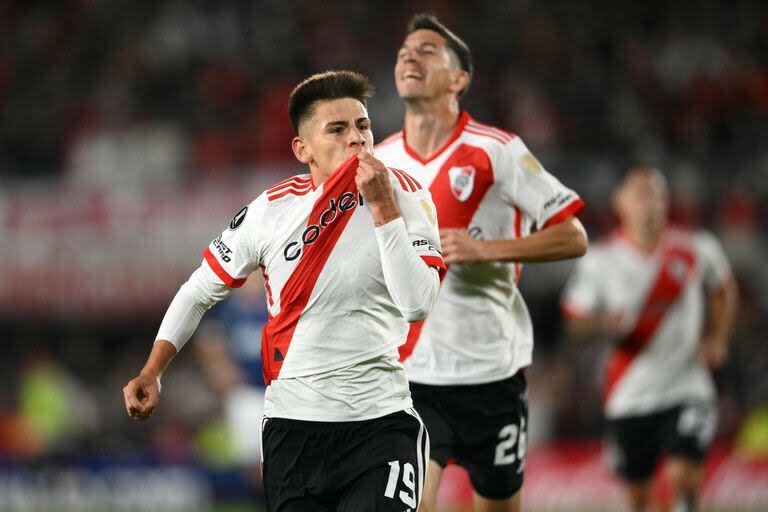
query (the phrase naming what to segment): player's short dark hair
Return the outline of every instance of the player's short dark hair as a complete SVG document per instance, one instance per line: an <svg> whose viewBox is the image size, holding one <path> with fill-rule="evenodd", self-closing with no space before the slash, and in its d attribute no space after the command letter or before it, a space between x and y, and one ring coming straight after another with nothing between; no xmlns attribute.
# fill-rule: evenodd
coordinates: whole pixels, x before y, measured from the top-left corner
<svg viewBox="0 0 768 512"><path fill-rule="evenodd" d="M644 174L657 175L664 183L666 188L668 185L668 179L661 166L651 161L645 160L640 161L633 161L630 163L623 166L617 185L618 187L622 187L628 183L631 178L638 174Z"/></svg>
<svg viewBox="0 0 768 512"><path fill-rule="evenodd" d="M410 21L406 30L406 37L417 30L424 29L433 31L441 35L446 41L449 48L458 59L461 69L468 73L471 82L473 71L473 67L471 51L468 45L460 38L439 21L435 15L427 13L417 13ZM469 83L458 95L463 96L469 88Z"/></svg>
<svg viewBox="0 0 768 512"><path fill-rule="evenodd" d="M367 77L359 73L342 70L333 70L312 75L297 85L289 95L288 110L289 118L294 131L298 134L300 124L313 115L315 104L319 101L332 100L346 98L354 98L367 107L367 101L373 94L374 89Z"/></svg>
<svg viewBox="0 0 768 512"><path fill-rule="evenodd" d="M649 173L657 172L663 176L664 174L661 168L661 166L651 161L642 160L640 161L634 160L622 166L619 181L624 182L634 175L640 172Z"/></svg>

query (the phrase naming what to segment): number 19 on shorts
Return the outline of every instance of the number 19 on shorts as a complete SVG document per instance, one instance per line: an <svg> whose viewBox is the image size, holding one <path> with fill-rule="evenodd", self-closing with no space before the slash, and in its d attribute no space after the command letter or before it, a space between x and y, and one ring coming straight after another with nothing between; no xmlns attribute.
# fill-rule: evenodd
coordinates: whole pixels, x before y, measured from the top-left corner
<svg viewBox="0 0 768 512"><path fill-rule="evenodd" d="M398 497L407 507L415 509L417 505L416 496L416 489L415 470L413 465L409 462L405 462L402 467L402 482L406 489L399 492ZM390 470L386 488L384 494L386 498L394 499L398 484L401 479L401 465L399 461L389 461Z"/></svg>

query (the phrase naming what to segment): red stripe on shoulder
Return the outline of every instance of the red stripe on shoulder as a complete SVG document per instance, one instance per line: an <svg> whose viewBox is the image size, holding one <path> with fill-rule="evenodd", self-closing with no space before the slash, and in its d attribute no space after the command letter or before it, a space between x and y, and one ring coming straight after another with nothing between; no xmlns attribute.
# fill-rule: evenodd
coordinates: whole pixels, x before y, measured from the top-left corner
<svg viewBox="0 0 768 512"><path fill-rule="evenodd" d="M207 247L203 254L205 260L213 272L228 286L232 288L239 288L245 283L246 279L237 279L230 276L211 252L209 247Z"/></svg>
<svg viewBox="0 0 768 512"><path fill-rule="evenodd" d="M410 192L414 192L422 188L418 181L411 176L407 173L399 169L391 168L394 173L399 177L401 177L408 183Z"/></svg>
<svg viewBox="0 0 768 512"><path fill-rule="evenodd" d="M399 173L397 169L391 168L390 169L395 176L398 180L402 188L407 191L410 190L408 185L407 185L404 177Z"/></svg>
<svg viewBox="0 0 768 512"><path fill-rule="evenodd" d="M305 195L311 192L312 190L311 188L307 188L302 190L300 190L293 188L287 188L279 191L272 195L268 195L268 200L273 201L283 197L287 195L293 195L300 196Z"/></svg>
<svg viewBox="0 0 768 512"><path fill-rule="evenodd" d="M487 130L492 132L496 134L509 141L517 137L515 134L491 125L490 125L473 120L470 124L475 127L481 129Z"/></svg>
<svg viewBox="0 0 768 512"><path fill-rule="evenodd" d="M298 175L286 179L279 182L273 185L267 189L267 194L272 193L287 187L294 186L292 187L301 188L308 187L312 188L313 186L311 177L305 177Z"/></svg>
<svg viewBox="0 0 768 512"><path fill-rule="evenodd" d="M476 129L472 129L468 126L465 131L472 134L488 138L493 139L502 144L506 144L508 141L503 139L500 137L490 132L483 131Z"/></svg>
<svg viewBox="0 0 768 512"><path fill-rule="evenodd" d="M418 180L417 180L411 176L411 175L404 171L400 170L401 173L414 185L415 189L416 190L420 190L422 187Z"/></svg>
<svg viewBox="0 0 768 512"><path fill-rule="evenodd" d="M501 138L507 142L514 138L508 133L491 126L476 122L474 122L467 126L476 130L489 133Z"/></svg>
<svg viewBox="0 0 768 512"><path fill-rule="evenodd" d="M311 182L311 178L300 175L296 175L285 179L271 186L268 190L278 187L289 182L295 181L300 182L306 183L307 182Z"/></svg>
<svg viewBox="0 0 768 512"><path fill-rule="evenodd" d="M287 188L306 189L312 189L312 183L310 182L290 181L273 187L268 190L267 193L274 193Z"/></svg>

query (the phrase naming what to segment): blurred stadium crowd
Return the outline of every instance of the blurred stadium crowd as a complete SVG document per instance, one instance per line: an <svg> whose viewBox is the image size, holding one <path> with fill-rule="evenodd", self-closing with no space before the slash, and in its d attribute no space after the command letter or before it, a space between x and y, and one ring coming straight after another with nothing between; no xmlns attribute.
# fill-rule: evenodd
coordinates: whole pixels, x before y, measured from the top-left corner
<svg viewBox="0 0 768 512"><path fill-rule="evenodd" d="M217 418L221 405L202 377L191 350L183 353L165 380L161 409L148 425L132 425L123 412L120 390L144 359L166 304L185 275L199 263L199 253L242 203L296 168L288 144L292 134L285 111L290 88L311 72L345 67L367 73L378 89L370 108L377 140L400 128L403 112L395 92L392 68L406 21L415 10L434 11L472 45L477 72L465 104L477 119L502 126L520 135L548 168L587 200L583 218L593 243L614 227L609 193L624 165L640 160L658 163L671 178L674 221L711 230L721 238L741 286L741 305L729 363L716 375L720 393L720 439L768 457L768 298L768 20L764 2L590 2L476 1L376 2L182 1L137 2L97 0L50 2L0 0L0 233L3 237L0 317L5 347L0 367L0 459L52 457L88 453L128 456L142 451L164 460L202 459L215 466L231 463L226 434ZM526 266L521 283L535 322L537 350L531 372L532 442L569 438L598 438L601 432L600 363L606 345L571 346L563 335L557 298L571 265ZM98 261L101 289L81 299L82 283L75 272L67 282L31 278L67 259ZM143 231L118 240L112 231L132 231L126 203L140 226L155 220L165 228L146 239ZM131 290L130 300L117 300L131 280L157 281L153 273L165 274L161 286ZM67 238L61 247L43 242L48 233ZM146 261L125 275L126 258ZM152 268L155 257L165 262L160 272Z"/></svg>

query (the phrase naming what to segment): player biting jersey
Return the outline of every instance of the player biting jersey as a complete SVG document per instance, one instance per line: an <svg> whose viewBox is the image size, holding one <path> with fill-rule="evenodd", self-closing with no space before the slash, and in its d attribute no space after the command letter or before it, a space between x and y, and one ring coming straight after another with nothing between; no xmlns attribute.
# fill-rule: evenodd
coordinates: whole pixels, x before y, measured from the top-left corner
<svg viewBox="0 0 768 512"><path fill-rule="evenodd" d="M727 260L717 240L709 233L688 231L667 226L667 184L659 170L648 165L630 168L614 195L614 205L622 227L580 261L564 292L562 304L569 319L571 333L576 338L608 337L616 342L605 372L605 414L608 419L613 468L624 480L633 510L646 510L650 501L650 479L661 454L669 455L667 475L674 496L676 511L692 512L696 507L702 464L716 427L715 389L706 364L716 368L723 362L732 325L736 290ZM711 329L702 343L702 327L705 317L711 318Z"/></svg>
<svg viewBox="0 0 768 512"><path fill-rule="evenodd" d="M419 507L429 450L427 432L413 408L404 368L398 361L397 346L405 341L409 322L423 320L435 300L439 284L438 270L444 269L433 205L428 191L403 171L387 168L369 153L374 143L365 103L373 91L365 76L341 71L314 75L295 87L289 100L289 115L296 134L291 146L297 160L309 167L309 173L297 175L272 186L234 216L227 229L206 248L202 264L181 288L168 309L143 372L124 388L126 407L132 417L146 420L158 401L160 373L193 332L205 310L243 284L249 274L261 268L266 282L269 320L262 335L262 358L267 389L263 427L263 472L268 511L400 511Z"/></svg>

